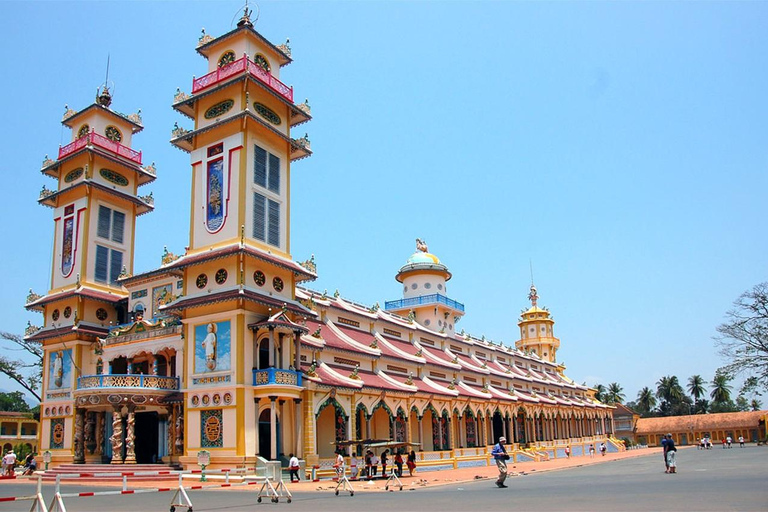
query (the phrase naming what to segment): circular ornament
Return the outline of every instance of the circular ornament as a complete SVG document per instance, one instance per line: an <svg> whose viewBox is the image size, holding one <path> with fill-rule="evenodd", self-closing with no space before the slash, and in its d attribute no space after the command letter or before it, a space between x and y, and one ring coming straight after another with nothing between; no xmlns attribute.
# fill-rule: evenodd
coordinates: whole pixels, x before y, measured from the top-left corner
<svg viewBox="0 0 768 512"><path fill-rule="evenodd" d="M200 401L199 397L200 396L194 395L191 400L192 405L196 407L199 405Z"/></svg>
<svg viewBox="0 0 768 512"><path fill-rule="evenodd" d="M215 275L215 280L217 284L222 285L226 282L228 275L227 270L222 268L217 271Z"/></svg>
<svg viewBox="0 0 768 512"><path fill-rule="evenodd" d="M225 393L223 397L224 404L227 405L231 404L232 402L232 397L231 393Z"/></svg>
<svg viewBox="0 0 768 512"><path fill-rule="evenodd" d="M212 119L220 116L224 114L230 110L234 105L234 101L230 99L218 103L214 105L207 109L204 115L205 119Z"/></svg>
<svg viewBox="0 0 768 512"><path fill-rule="evenodd" d="M219 418L215 416L209 416L206 421L204 426L206 439L211 443L215 443L220 440L221 432L221 422Z"/></svg>
<svg viewBox="0 0 768 512"><path fill-rule="evenodd" d="M265 273L259 270L255 270L253 276L254 282L260 287L264 285L266 281Z"/></svg>
<svg viewBox="0 0 768 512"><path fill-rule="evenodd" d="M208 405L210 402L210 397L207 395L203 395L202 398L202 404L204 405Z"/></svg>
<svg viewBox="0 0 768 512"><path fill-rule="evenodd" d="M67 415L70 414L71 411L70 406L66 406L65 411L65 412Z"/></svg>
<svg viewBox="0 0 768 512"><path fill-rule="evenodd" d="M122 134L119 129L114 126L106 126L105 132L105 136L110 140L114 142L120 143L122 140Z"/></svg>
<svg viewBox="0 0 768 512"><path fill-rule="evenodd" d="M265 105L258 102L254 102L254 108L260 115L271 123L275 125L281 125L281 119L278 114Z"/></svg>
<svg viewBox="0 0 768 512"><path fill-rule="evenodd" d="M64 414L64 410L62 406L59 406L58 411L58 415L62 415Z"/></svg>
<svg viewBox="0 0 768 512"><path fill-rule="evenodd" d="M212 400L214 405L219 405L221 402L221 396L218 394L214 394L213 396L213 400Z"/></svg>
<svg viewBox="0 0 768 512"><path fill-rule="evenodd" d="M45 410L45 415L47 416L51 415L49 414L51 413L50 408L47 407Z"/></svg>
<svg viewBox="0 0 768 512"><path fill-rule="evenodd" d="M127 186L129 182L127 178L121 174L115 171L106 168L102 168L99 172L102 178L110 182L120 186Z"/></svg>
<svg viewBox="0 0 768 512"><path fill-rule="evenodd" d="M282 279L278 277L274 277L272 283L275 290L275 291L280 292L284 289L284 283Z"/></svg>
<svg viewBox="0 0 768 512"><path fill-rule="evenodd" d="M65 307L63 311L63 315L65 318L69 318L70 317L72 312L71 307L67 306L68 307Z"/></svg>
<svg viewBox="0 0 768 512"><path fill-rule="evenodd" d="M97 318L101 321L105 321L108 317L108 314L106 310L102 308L98 308L100 309L97 309L96 314Z"/></svg>
<svg viewBox="0 0 768 512"><path fill-rule="evenodd" d="M60 313L58 309L54 309L52 313L52 320L57 322L60 316Z"/></svg>
<svg viewBox="0 0 768 512"><path fill-rule="evenodd" d="M122 397L119 395L112 394L114 395L109 395L107 398L108 402L112 404L117 404L122 402Z"/></svg>
<svg viewBox="0 0 768 512"><path fill-rule="evenodd" d="M66 174L64 179L65 183L70 183L74 181L83 175L83 168L77 168L72 170Z"/></svg>
<svg viewBox="0 0 768 512"><path fill-rule="evenodd" d="M270 73L271 69L270 66L267 60L263 55L259 54L257 54L254 58L254 63L265 71Z"/></svg>
<svg viewBox="0 0 768 512"><path fill-rule="evenodd" d="M98 395L90 395L88 399L90 403L94 405L98 405L100 402L100 396Z"/></svg>
<svg viewBox="0 0 768 512"><path fill-rule="evenodd" d="M77 136L78 139L88 135L89 131L90 133L90 128L88 124L85 124L80 127L78 131Z"/></svg>
<svg viewBox="0 0 768 512"><path fill-rule="evenodd" d="M224 53L220 58L218 62L218 67L223 67L228 65L232 63L236 60L234 51L231 50Z"/></svg>
<svg viewBox="0 0 768 512"><path fill-rule="evenodd" d="M206 274L200 274L196 279L196 284L197 288L201 289L205 287L208 283L208 279Z"/></svg>

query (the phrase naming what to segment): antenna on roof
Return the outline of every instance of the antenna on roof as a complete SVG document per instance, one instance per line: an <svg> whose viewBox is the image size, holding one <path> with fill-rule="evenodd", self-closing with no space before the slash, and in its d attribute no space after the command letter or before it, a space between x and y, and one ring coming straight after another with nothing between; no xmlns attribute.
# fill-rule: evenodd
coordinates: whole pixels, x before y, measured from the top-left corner
<svg viewBox="0 0 768 512"><path fill-rule="evenodd" d="M533 272L532 265L532 261L533 260L529 259L530 270L531 278L531 283L533 286L534 282Z"/></svg>
<svg viewBox="0 0 768 512"><path fill-rule="evenodd" d="M96 102L100 105L104 107L110 107L112 100L112 93L114 89L114 83L110 91L108 75L109 77L109 73L110 55L108 54L106 69L105 81L103 85L97 89Z"/></svg>

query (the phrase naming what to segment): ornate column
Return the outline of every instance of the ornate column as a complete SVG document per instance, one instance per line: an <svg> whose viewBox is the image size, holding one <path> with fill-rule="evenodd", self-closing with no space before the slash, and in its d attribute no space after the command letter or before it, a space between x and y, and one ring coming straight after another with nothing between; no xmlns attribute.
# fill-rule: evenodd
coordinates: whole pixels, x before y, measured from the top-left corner
<svg viewBox="0 0 768 512"><path fill-rule="evenodd" d="M276 348L275 344L274 329L273 327L269 327L269 367L275 367L275 354Z"/></svg>
<svg viewBox="0 0 768 512"><path fill-rule="evenodd" d="M113 421L113 433L110 438L113 454L111 464L122 464L123 462L122 456L123 440L122 413L122 405L114 406Z"/></svg>
<svg viewBox="0 0 768 512"><path fill-rule="evenodd" d="M303 421L301 415L301 399L294 399L296 437L295 444L295 453L297 458L303 458L303 445L302 441L303 437Z"/></svg>
<svg viewBox="0 0 768 512"><path fill-rule="evenodd" d="M301 345L301 332L295 330L293 334L294 336L294 362L293 366L296 371L300 371L301 365L300 353Z"/></svg>
<svg viewBox="0 0 768 512"><path fill-rule="evenodd" d="M96 436L96 412L87 412L85 416L84 443L85 448L90 455L93 455L97 447Z"/></svg>
<svg viewBox="0 0 768 512"><path fill-rule="evenodd" d="M174 441L175 453L178 455L184 455L184 418L182 406L177 404L176 409L176 419L174 427L175 428L174 437Z"/></svg>
<svg viewBox="0 0 768 512"><path fill-rule="evenodd" d="M423 425L423 416L418 416L417 414L418 426L418 433L419 437L418 437L420 445L421 445L423 451L424 448L424 444Z"/></svg>
<svg viewBox="0 0 768 512"><path fill-rule="evenodd" d="M285 410L284 406L285 402L285 399L278 400L279 410L280 415L278 416L283 419L280 425L280 429L283 431L281 437L283 441L283 445L281 448L285 448L286 430L291 426L286 420ZM276 459L279 455L281 454L277 454Z"/></svg>
<svg viewBox="0 0 768 512"><path fill-rule="evenodd" d="M74 457L73 462L77 464L85 463L84 440L84 431L85 409L81 408L76 408L75 414L74 445Z"/></svg>
<svg viewBox="0 0 768 512"><path fill-rule="evenodd" d="M157 376L158 374L159 363L158 359L157 354L153 354L152 364L151 369L151 373L153 376Z"/></svg>
<svg viewBox="0 0 768 512"><path fill-rule="evenodd" d="M106 412L101 411L96 413L96 453L102 456L104 455L104 446L105 424L105 416Z"/></svg>
<svg viewBox="0 0 768 512"><path fill-rule="evenodd" d="M135 406L131 404L128 407L128 411L126 431L125 441L126 451L126 457L124 463L127 464L136 464L135 451Z"/></svg>
<svg viewBox="0 0 768 512"><path fill-rule="evenodd" d="M270 460L277 460L277 415L276 404L277 396L269 396L270 402L270 450L271 448ZM270 330L270 336L272 336L272 330Z"/></svg>

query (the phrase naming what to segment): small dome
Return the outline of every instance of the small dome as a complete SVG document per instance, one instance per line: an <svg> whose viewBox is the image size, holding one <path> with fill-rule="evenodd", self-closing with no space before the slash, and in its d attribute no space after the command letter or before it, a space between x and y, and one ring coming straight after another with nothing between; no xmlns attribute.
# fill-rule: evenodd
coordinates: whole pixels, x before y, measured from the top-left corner
<svg viewBox="0 0 768 512"><path fill-rule="evenodd" d="M417 251L409 257L406 263L407 265L416 264L424 264L422 263L431 264L440 264L439 259L435 255L425 252Z"/></svg>

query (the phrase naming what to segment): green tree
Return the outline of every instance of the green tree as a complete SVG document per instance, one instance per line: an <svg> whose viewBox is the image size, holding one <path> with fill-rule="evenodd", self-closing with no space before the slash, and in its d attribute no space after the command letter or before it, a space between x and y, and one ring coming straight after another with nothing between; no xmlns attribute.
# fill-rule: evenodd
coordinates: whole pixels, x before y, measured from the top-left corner
<svg viewBox="0 0 768 512"><path fill-rule="evenodd" d="M603 402L605 401L605 396L606 390L605 386L601 384L597 384L594 388L596 390L595 397L598 401Z"/></svg>
<svg viewBox="0 0 768 512"><path fill-rule="evenodd" d="M30 412L30 407L25 400L22 392L18 391L12 392L0 392L0 411L17 412Z"/></svg>
<svg viewBox="0 0 768 512"><path fill-rule="evenodd" d="M723 374L736 375L744 373L757 377L763 389L768 390L768 281L757 285L750 290L744 293L734 301L732 309L726 313L726 322L717 327L718 334L715 338L720 353L729 363L721 369Z"/></svg>
<svg viewBox="0 0 768 512"><path fill-rule="evenodd" d="M761 401L755 398L753 398L750 403L751 410L753 411L757 411L761 410L762 405Z"/></svg>
<svg viewBox="0 0 768 512"><path fill-rule="evenodd" d="M619 403L623 403L625 396L623 393L623 388L618 383L614 382L609 385L609 386L605 394L605 398L607 403L612 404Z"/></svg>
<svg viewBox="0 0 768 512"><path fill-rule="evenodd" d="M731 401L731 394L732 388L729 384L731 379L729 375L718 371L715 376L712 382L712 389L710 396L713 402L713 406L716 406L720 404L724 404Z"/></svg>
<svg viewBox="0 0 768 512"><path fill-rule="evenodd" d="M0 353L0 373L4 374L34 396L40 401L40 395L36 392L42 380L42 373L44 352L41 345L37 342L26 341L23 337L8 332L0 331L0 339L10 343L10 348L3 350L3 352L14 351L25 352L31 355L29 362L22 359L14 359Z"/></svg>
<svg viewBox="0 0 768 512"><path fill-rule="evenodd" d="M749 406L749 402L744 396L740 395L739 395L736 400L735 404L738 411L743 412L751 410Z"/></svg>
<svg viewBox="0 0 768 512"><path fill-rule="evenodd" d="M698 402L700 398L706 395L706 389L705 387L706 383L703 378L699 375L692 375L688 380L688 384L687 388L689 393L693 398L694 402Z"/></svg>
<svg viewBox="0 0 768 512"><path fill-rule="evenodd" d="M653 409L656 405L656 398L653 391L647 387L643 387L639 392L637 398L638 411L644 416L649 414Z"/></svg>

